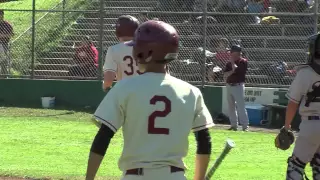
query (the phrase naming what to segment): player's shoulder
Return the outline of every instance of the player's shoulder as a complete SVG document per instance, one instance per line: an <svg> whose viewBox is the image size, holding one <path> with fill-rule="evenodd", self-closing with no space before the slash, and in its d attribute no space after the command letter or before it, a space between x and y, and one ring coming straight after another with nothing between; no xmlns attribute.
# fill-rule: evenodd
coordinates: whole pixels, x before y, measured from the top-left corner
<svg viewBox="0 0 320 180"><path fill-rule="evenodd" d="M124 54L122 53L127 54L129 51L131 54L132 50L132 47L125 45L124 42L120 42L110 47L111 48L113 53L121 55Z"/></svg>
<svg viewBox="0 0 320 180"><path fill-rule="evenodd" d="M130 85L127 80L131 77L128 77L116 82L114 86L112 87L108 93L108 95L113 96L113 98L121 98L121 99L126 97L126 96L130 90L131 83Z"/></svg>
<svg viewBox="0 0 320 180"><path fill-rule="evenodd" d="M124 42L120 42L110 47L114 50L120 50L126 48L124 49L132 48L129 46L125 45L125 43Z"/></svg>
<svg viewBox="0 0 320 180"><path fill-rule="evenodd" d="M297 73L304 73L309 72L313 69L309 66L311 65L305 64L302 64L295 66L294 69Z"/></svg>
<svg viewBox="0 0 320 180"><path fill-rule="evenodd" d="M119 49L123 48L125 45L123 42L120 42L118 43L108 47L109 50L116 51Z"/></svg>
<svg viewBox="0 0 320 180"><path fill-rule="evenodd" d="M168 76L171 80L172 81L181 85L186 86L190 88L196 87L186 81L183 80L175 77L169 74L168 75Z"/></svg>
<svg viewBox="0 0 320 180"><path fill-rule="evenodd" d="M297 66L293 69L296 71L296 78L301 78L305 77L306 78L310 78L311 75L312 77L315 72L314 71L310 65L306 65L302 64L302 65Z"/></svg>
<svg viewBox="0 0 320 180"><path fill-rule="evenodd" d="M127 85L128 79L130 79L130 76L127 77L117 81L115 85L112 87L114 88L118 87L116 88L122 88L122 87Z"/></svg>
<svg viewBox="0 0 320 180"><path fill-rule="evenodd" d="M172 84L173 84L178 87L186 90L190 90L193 94L198 95L202 94L201 93L200 89L197 87L183 80L182 80L170 75L168 75L172 82Z"/></svg>
<svg viewBox="0 0 320 180"><path fill-rule="evenodd" d="M115 86L112 88L116 88L122 91L124 91L124 90L129 88L137 84L137 82L141 81L140 80L136 78L139 76L127 76L127 77L120 80L116 82Z"/></svg>

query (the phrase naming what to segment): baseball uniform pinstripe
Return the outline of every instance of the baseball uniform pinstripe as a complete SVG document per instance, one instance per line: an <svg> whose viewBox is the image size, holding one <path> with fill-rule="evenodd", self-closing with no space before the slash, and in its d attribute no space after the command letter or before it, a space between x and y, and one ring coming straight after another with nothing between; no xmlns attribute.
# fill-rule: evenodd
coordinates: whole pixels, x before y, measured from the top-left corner
<svg viewBox="0 0 320 180"><path fill-rule="evenodd" d="M143 179L164 180L185 180L184 172L170 173L169 166L187 169L182 159L187 155L188 147L188 137L190 130L197 131L214 126L211 116L204 102L201 91L197 88L183 81L173 77L168 74L152 73L148 72L139 76L128 78L118 82L109 92L98 107L94 115L102 123L109 127L115 132L122 127L124 142L123 151L119 161L119 168L124 172L127 170L137 168L144 168L144 176L127 175L123 175L122 179L127 180Z"/></svg>

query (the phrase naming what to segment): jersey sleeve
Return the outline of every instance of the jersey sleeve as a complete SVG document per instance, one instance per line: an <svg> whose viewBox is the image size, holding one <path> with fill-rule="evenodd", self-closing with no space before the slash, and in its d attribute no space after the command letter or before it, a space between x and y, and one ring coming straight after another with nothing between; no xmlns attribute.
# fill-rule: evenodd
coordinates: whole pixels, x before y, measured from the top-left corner
<svg viewBox="0 0 320 180"><path fill-rule="evenodd" d="M235 70L236 73L246 73L247 71L247 61L244 60L240 62L238 66Z"/></svg>
<svg viewBox="0 0 320 180"><path fill-rule="evenodd" d="M123 125L124 121L124 117L123 106L119 97L121 97L119 93L119 89L115 88L118 86L116 86L110 90L104 98L96 110L94 114L94 117L99 121L108 127L115 132Z"/></svg>
<svg viewBox="0 0 320 180"><path fill-rule="evenodd" d="M105 57L105 60L103 68L103 72L109 71L116 72L117 70L117 64L114 57L113 58L114 54L112 50L112 47L109 47L107 51L107 53Z"/></svg>
<svg viewBox="0 0 320 180"><path fill-rule="evenodd" d="M224 69L224 72L228 72L232 70L231 63L229 62L228 61Z"/></svg>
<svg viewBox="0 0 320 180"><path fill-rule="evenodd" d="M297 74L290 87L286 95L286 96L289 100L294 102L296 103L300 103L300 102L303 97L307 92L309 87L307 83L308 83L308 79L306 78L305 73L307 71L301 70L297 72Z"/></svg>
<svg viewBox="0 0 320 180"><path fill-rule="evenodd" d="M193 124L193 128L192 128L194 132L195 132L208 128L212 127L216 124L213 123L213 120L210 113L205 104L204 101L202 94L199 89L198 91L197 89L198 93L197 98L195 115Z"/></svg>

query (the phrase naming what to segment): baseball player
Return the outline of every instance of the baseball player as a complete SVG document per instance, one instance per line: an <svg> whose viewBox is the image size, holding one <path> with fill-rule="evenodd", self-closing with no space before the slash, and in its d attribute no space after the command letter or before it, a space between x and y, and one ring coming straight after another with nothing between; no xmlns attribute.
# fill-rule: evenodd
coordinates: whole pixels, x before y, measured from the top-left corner
<svg viewBox="0 0 320 180"><path fill-rule="evenodd" d="M309 54L308 63L298 67L297 74L289 89L287 95L289 102L287 108L284 130L290 131L291 127L290 125L295 115L298 108L302 120L299 128L300 130L299 135L296 141L292 156L288 158L287 180L303 180L305 164L309 162L312 168L314 180L320 180L320 35L317 34L310 37L308 41L309 47Z"/></svg>
<svg viewBox="0 0 320 180"><path fill-rule="evenodd" d="M136 75L141 73L138 69L137 65L132 56L132 47L126 46L124 42L132 40L135 31L139 25L139 21L135 17L128 15L123 15L118 18L116 25L116 35L120 42L117 44L108 48L103 68L104 74L103 88L106 92L106 90L113 85L112 84L115 79L118 81L126 77Z"/></svg>
<svg viewBox="0 0 320 180"><path fill-rule="evenodd" d="M111 139L118 130L122 127L124 142L122 154L119 161L119 167L123 173L122 180L186 180L184 173L186 167L182 159L187 155L188 145L188 136L191 130L195 133L197 142L197 153L195 165L195 180L203 180L206 172L211 152L211 140L208 128L214 126L211 116L205 104L201 91L197 88L181 80L169 75L166 71L166 64L177 58L179 37L174 27L161 21L150 20L140 25L136 33L133 41L126 44L133 47L133 56L141 68L145 69L145 73L141 75L121 80L109 91L97 109L94 115L97 120L101 121L102 125L93 142L89 158L86 180L93 180L100 164L105 154Z"/></svg>

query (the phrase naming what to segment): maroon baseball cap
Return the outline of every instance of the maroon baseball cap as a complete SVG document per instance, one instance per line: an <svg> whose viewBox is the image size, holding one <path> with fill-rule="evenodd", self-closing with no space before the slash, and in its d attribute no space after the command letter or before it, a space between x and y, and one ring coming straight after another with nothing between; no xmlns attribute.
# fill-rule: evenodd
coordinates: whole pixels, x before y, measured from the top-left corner
<svg viewBox="0 0 320 180"><path fill-rule="evenodd" d="M163 61L168 62L177 58L178 51L179 45L179 36L176 30L173 26L162 21L149 20L141 24L135 32L134 37L132 41L125 42L125 44L129 46L133 46L133 55L135 59L140 59L138 62L142 64L147 62L143 62L149 58L147 57L152 57L151 61L152 60L157 61Z"/></svg>
<svg viewBox="0 0 320 180"><path fill-rule="evenodd" d="M133 37L136 29L137 29L140 23L137 18L134 17L129 15L122 15L117 19L116 28L116 36L119 37L125 37L123 36Z"/></svg>

